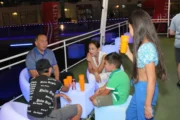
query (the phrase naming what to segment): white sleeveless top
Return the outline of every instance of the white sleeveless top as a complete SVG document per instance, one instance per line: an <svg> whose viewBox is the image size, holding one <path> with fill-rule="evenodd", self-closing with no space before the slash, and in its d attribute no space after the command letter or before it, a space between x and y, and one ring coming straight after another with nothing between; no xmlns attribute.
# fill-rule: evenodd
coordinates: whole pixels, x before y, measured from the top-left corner
<svg viewBox="0 0 180 120"><path fill-rule="evenodd" d="M94 56L92 57L93 61L96 66L96 67L100 67L99 66L101 63L104 55L105 55L107 54L101 51L99 51L98 61L99 63L98 65L97 63ZM105 71L105 69L103 69L102 73L106 72Z"/></svg>

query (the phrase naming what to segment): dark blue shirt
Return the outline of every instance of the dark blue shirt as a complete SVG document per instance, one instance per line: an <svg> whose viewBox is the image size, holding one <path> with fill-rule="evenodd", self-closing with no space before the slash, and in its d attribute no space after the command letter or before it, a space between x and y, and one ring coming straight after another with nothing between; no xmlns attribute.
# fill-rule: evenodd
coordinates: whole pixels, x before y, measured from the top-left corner
<svg viewBox="0 0 180 120"><path fill-rule="evenodd" d="M48 49L47 48L44 52L44 54L41 54L38 50L36 46L35 48L34 48L30 51L26 57L26 66L28 70L36 70L36 62L41 59L45 59L49 60L50 63L52 67L55 65L57 65L57 62L54 54L52 50Z"/></svg>

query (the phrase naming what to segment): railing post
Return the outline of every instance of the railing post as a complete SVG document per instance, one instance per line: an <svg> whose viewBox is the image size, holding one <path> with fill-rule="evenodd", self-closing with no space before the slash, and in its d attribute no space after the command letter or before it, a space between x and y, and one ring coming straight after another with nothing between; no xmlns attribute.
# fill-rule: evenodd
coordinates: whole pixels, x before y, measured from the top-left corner
<svg viewBox="0 0 180 120"><path fill-rule="evenodd" d="M171 4L170 0L168 0L168 16L167 29L167 37L169 37L168 28L170 24L170 14Z"/></svg>
<svg viewBox="0 0 180 120"><path fill-rule="evenodd" d="M66 41L63 42L64 48L64 54L65 66L65 70L67 73L67 56L66 45Z"/></svg>
<svg viewBox="0 0 180 120"><path fill-rule="evenodd" d="M120 28L121 28L120 23L118 24L119 28L119 38L121 34L120 31L121 33Z"/></svg>
<svg viewBox="0 0 180 120"><path fill-rule="evenodd" d="M169 32L168 34L169 26L169 22L167 22L167 37L169 37ZM169 21L169 20L168 19L168 21Z"/></svg>

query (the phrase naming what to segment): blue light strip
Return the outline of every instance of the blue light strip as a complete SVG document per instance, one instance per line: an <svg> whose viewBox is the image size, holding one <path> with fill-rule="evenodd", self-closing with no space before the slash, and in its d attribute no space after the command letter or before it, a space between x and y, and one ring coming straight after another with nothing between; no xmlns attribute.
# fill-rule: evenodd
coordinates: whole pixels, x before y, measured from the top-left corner
<svg viewBox="0 0 180 120"><path fill-rule="evenodd" d="M30 43L25 43L21 44L11 44L10 47L15 47L28 46L32 46L34 44Z"/></svg>

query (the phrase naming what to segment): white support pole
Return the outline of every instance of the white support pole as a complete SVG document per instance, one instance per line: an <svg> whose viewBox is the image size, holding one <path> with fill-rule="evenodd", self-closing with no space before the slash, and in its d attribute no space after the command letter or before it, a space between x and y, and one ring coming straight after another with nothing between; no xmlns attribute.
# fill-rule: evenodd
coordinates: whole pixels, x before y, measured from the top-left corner
<svg viewBox="0 0 180 120"><path fill-rule="evenodd" d="M170 25L170 10L171 4L170 0L168 0L168 22L167 26L168 24L167 29L167 37L169 37L168 29Z"/></svg>
<svg viewBox="0 0 180 120"><path fill-rule="evenodd" d="M67 73L67 56L66 45L66 41L63 42L64 46L64 54L65 66L65 70Z"/></svg>
<svg viewBox="0 0 180 120"><path fill-rule="evenodd" d="M108 5L108 1L110 0L103 0L103 7L102 5L103 9L102 7L101 21L100 32L100 45L102 46L105 42L105 38L106 24L107 19Z"/></svg>

